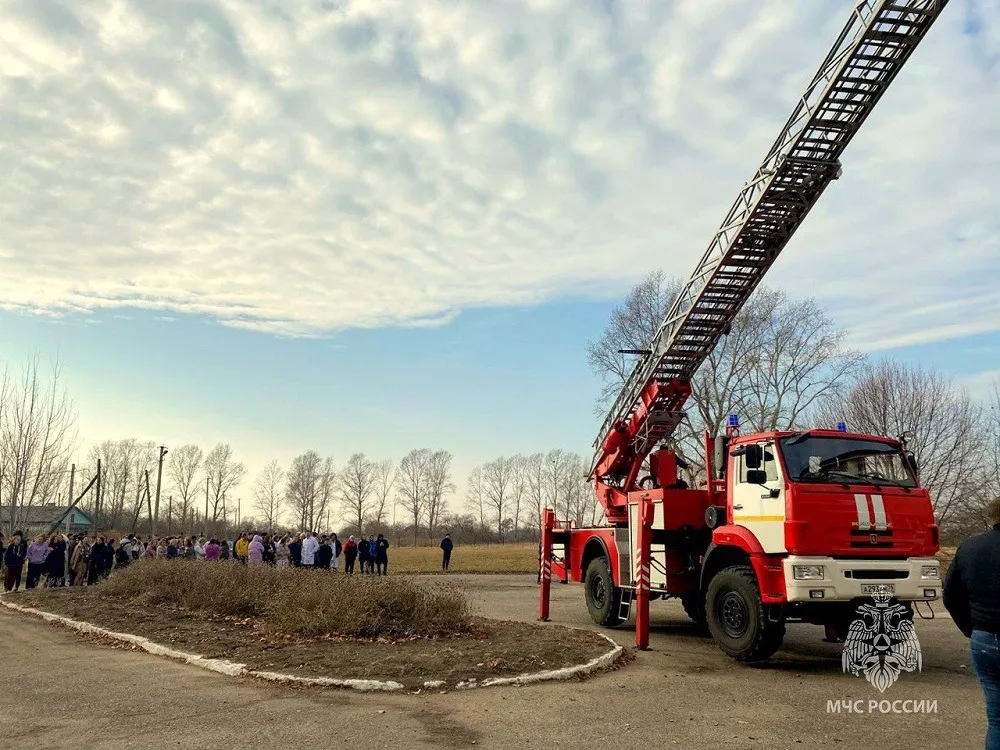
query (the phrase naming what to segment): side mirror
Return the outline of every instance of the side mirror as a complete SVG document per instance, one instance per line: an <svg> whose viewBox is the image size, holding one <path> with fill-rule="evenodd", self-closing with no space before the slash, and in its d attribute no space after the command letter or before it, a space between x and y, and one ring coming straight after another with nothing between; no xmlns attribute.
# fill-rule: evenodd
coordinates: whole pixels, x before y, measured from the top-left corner
<svg viewBox="0 0 1000 750"><path fill-rule="evenodd" d="M919 469L915 455L912 451L907 451L906 455L907 459L915 474L919 481Z"/></svg>
<svg viewBox="0 0 1000 750"><path fill-rule="evenodd" d="M763 447L757 444L745 445L744 459L744 463L747 469L758 469L762 466L763 460Z"/></svg>
<svg viewBox="0 0 1000 750"><path fill-rule="evenodd" d="M747 483L758 485L765 485L767 481L767 473L763 470L753 470L751 469L746 472Z"/></svg>

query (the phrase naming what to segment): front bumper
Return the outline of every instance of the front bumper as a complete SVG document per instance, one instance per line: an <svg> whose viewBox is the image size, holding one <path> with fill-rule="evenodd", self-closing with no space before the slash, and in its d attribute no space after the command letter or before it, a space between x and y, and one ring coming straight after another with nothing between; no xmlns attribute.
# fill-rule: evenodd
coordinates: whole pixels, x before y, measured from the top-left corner
<svg viewBox="0 0 1000 750"><path fill-rule="evenodd" d="M787 602L800 602L847 601L871 596L871 591L864 588L874 585L890 585L893 589L892 594L895 599L903 601L935 601L941 598L942 585L939 561L934 558L913 558L897 560L836 559L831 557L789 556L783 560L783 568ZM793 566L823 566L823 578L812 580L794 580ZM921 578L922 567L934 566L938 571L938 578Z"/></svg>

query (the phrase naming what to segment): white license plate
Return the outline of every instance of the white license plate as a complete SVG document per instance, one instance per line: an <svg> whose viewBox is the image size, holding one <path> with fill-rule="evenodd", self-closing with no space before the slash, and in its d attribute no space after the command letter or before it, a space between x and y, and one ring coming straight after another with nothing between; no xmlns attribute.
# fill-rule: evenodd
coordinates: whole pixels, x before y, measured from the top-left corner
<svg viewBox="0 0 1000 750"><path fill-rule="evenodd" d="M890 595L895 594L895 584L862 584L861 589L862 593L872 595L878 593L886 593Z"/></svg>

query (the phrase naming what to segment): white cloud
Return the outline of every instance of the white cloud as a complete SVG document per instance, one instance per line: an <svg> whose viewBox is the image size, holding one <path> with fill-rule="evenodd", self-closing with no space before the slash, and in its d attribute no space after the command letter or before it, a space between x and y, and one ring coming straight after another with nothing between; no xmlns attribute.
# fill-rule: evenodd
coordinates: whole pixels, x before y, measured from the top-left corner
<svg viewBox="0 0 1000 750"><path fill-rule="evenodd" d="M755 167L850 12L853 2L752 4L713 0L666 3L389 1L323 0L244 2L236 0L23 0L5 4L0 35L0 153L0 306L55 312L134 307L212 315L226 324L282 334L315 335L342 327L439 323L472 306L536 303L562 293L618 295L629 281L658 266L686 276L739 188ZM867 349L923 342L1000 329L1000 216L995 209L1000 159L999 2L954 1L844 157L844 178L834 184L775 268L773 282L826 303Z"/></svg>

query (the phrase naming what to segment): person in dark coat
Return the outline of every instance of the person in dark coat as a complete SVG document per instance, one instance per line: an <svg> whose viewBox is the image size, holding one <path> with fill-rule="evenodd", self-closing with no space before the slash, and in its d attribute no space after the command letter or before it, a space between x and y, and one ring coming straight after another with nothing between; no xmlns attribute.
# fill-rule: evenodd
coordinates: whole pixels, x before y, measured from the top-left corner
<svg viewBox="0 0 1000 750"><path fill-rule="evenodd" d="M61 534L53 534L49 541L49 553L46 559L46 575L49 587L58 587L65 586L67 553L67 542Z"/></svg>
<svg viewBox="0 0 1000 750"><path fill-rule="evenodd" d="M293 567L301 567L301 560L302 542L299 536L295 536L288 546L290 562Z"/></svg>
<svg viewBox="0 0 1000 750"><path fill-rule="evenodd" d="M350 575L353 575L354 571L355 561L358 555L358 545L353 535L350 535L343 549L345 561L345 572Z"/></svg>
<svg viewBox="0 0 1000 750"><path fill-rule="evenodd" d="M388 563L387 552L389 545L388 540L384 538L383 534L378 534L377 539L373 541L375 546L374 561L378 576L387 575L387 567Z"/></svg>
<svg viewBox="0 0 1000 750"><path fill-rule="evenodd" d="M314 560L314 568L321 569L329 570L333 556L333 548L330 546L329 539L325 534L320 538L320 543L315 553Z"/></svg>
<svg viewBox="0 0 1000 750"><path fill-rule="evenodd" d="M358 561L360 568L360 572L364 574L369 572L369 567L371 558L369 542L361 535L357 543L358 551Z"/></svg>
<svg viewBox="0 0 1000 750"><path fill-rule="evenodd" d="M276 552L274 542L270 534L268 534L263 536L263 548L262 561L266 564L273 566L276 564Z"/></svg>
<svg viewBox="0 0 1000 750"><path fill-rule="evenodd" d="M24 541L23 533L16 530L4 554L4 564L6 568L4 587L5 592L19 590L22 580L22 573L26 558L27 550L27 545Z"/></svg>
<svg viewBox="0 0 1000 750"><path fill-rule="evenodd" d="M970 641L972 664L985 696L987 720L987 732L985 746L988 750L1000 750L1000 498L996 498L987 508L991 530L967 540L959 547L949 569L944 586L943 604L951 615L955 624Z"/></svg>
<svg viewBox="0 0 1000 750"><path fill-rule="evenodd" d="M450 534L446 534L442 540L440 546L442 550L442 571L447 572L450 564L450 560L453 548L453 543L450 537Z"/></svg>
<svg viewBox="0 0 1000 750"><path fill-rule="evenodd" d="M90 549L90 556L87 577L87 584L93 586L105 575L105 566L109 555L110 547L106 544L103 536L98 536L97 539Z"/></svg>

